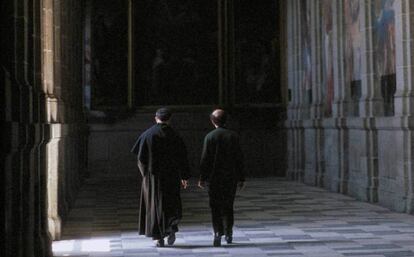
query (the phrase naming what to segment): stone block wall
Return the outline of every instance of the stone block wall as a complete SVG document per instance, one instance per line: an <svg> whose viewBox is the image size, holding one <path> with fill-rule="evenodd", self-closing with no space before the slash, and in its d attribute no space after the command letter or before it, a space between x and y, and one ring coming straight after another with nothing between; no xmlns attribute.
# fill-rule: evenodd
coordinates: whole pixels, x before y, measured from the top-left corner
<svg viewBox="0 0 414 257"><path fill-rule="evenodd" d="M377 203L397 211L413 213L414 178L413 159L413 92L413 40L414 34L413 19L414 2L408 0L382 1L369 0L355 1L293 0L288 3L288 18L287 22L288 34L288 74L291 97L288 108L288 118L285 124L288 136L288 177L308 184L327 188L332 191L347 194L361 200Z"/></svg>
<svg viewBox="0 0 414 257"><path fill-rule="evenodd" d="M3 205L1 212L0 233L3 237L0 241L0 256L51 256L51 240L59 237L61 217L65 216L79 186L81 178L85 173L87 128L83 119L82 98L82 60L81 55L82 25L82 1L38 0L31 1L15 0L1 2L0 10L1 30L1 49L0 86L2 127L1 142L2 149L1 161L2 169L0 181L0 194Z"/></svg>

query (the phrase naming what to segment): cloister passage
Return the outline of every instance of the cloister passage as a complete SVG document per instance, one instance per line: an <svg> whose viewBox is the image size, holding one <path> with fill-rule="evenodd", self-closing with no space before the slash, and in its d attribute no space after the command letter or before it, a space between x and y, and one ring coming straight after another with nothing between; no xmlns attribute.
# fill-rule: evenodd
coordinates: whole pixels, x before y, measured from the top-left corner
<svg viewBox="0 0 414 257"><path fill-rule="evenodd" d="M323 189L311 187L277 178L249 179L246 188L237 195L235 217L234 244L228 245L223 243L222 247L212 247L213 238L208 200L206 192L196 187L194 180L187 191L182 191L184 215L175 245L170 247L157 248L151 239L138 235L138 184L136 178L125 179L88 179L82 189L63 227L62 239L53 243L53 250L55 256L176 256L293 256L297 257L310 256L317 257L364 256L387 257L414 256L414 216L397 213L376 205L361 202L340 194L330 193Z"/></svg>
<svg viewBox="0 0 414 257"><path fill-rule="evenodd" d="M414 166L414 0L61 0L0 0L0 117L1 121L0 190L0 257L94 256L212 256L409 256L413 256ZM184 140L194 181L188 191L183 191L184 216L176 246L163 249L154 248L149 240L137 235L139 181L136 158L130 151L132 144L141 133L154 123L154 113L160 106L169 106L174 112L171 123ZM235 245L212 248L209 212L206 194L195 187L204 136L212 129L209 113L219 106L229 112L228 126L240 135L248 187L237 196Z"/></svg>

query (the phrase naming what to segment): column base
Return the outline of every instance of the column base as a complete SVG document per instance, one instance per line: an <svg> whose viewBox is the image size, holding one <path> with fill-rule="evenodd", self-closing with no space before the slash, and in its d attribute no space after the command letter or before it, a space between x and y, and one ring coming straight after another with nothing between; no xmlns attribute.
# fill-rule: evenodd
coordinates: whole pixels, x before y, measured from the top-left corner
<svg viewBox="0 0 414 257"><path fill-rule="evenodd" d="M51 238L51 240L59 240L61 237L61 221L60 217L49 217L48 220L48 227Z"/></svg>

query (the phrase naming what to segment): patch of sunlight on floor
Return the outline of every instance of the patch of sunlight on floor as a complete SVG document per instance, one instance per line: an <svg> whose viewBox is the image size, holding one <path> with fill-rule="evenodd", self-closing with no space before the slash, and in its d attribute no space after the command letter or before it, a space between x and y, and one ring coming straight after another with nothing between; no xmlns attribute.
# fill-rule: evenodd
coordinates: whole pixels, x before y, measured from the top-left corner
<svg viewBox="0 0 414 257"><path fill-rule="evenodd" d="M106 239L95 239L91 240L84 240L82 241L81 250L83 252L110 252L111 248L110 247L110 240Z"/></svg>
<svg viewBox="0 0 414 257"><path fill-rule="evenodd" d="M82 253L101 252L111 252L110 241L109 239L91 239L89 240L74 240L58 241L53 243L53 252L59 252L61 253L66 252L70 252L74 251Z"/></svg>
<svg viewBox="0 0 414 257"><path fill-rule="evenodd" d="M67 252L74 251L75 249L75 240L68 240L64 241L59 241L53 242L52 248L53 250L53 252Z"/></svg>

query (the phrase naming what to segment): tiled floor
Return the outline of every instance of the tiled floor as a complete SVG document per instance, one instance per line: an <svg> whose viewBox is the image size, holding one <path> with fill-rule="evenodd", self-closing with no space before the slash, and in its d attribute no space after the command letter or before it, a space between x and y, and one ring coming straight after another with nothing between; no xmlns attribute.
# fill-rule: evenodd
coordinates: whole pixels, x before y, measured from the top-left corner
<svg viewBox="0 0 414 257"><path fill-rule="evenodd" d="M268 256L291 257L307 256L322 257L351 256L387 257L414 256L414 216L395 213L378 206L356 201L346 196L327 192L321 189L283 180L266 178L249 180L246 189L238 194L236 201L236 225L234 231L234 244L216 248L212 247L212 233L206 192L195 187L195 180L188 191L183 191L184 216L174 247L155 248L151 239L137 235L137 225L139 194L137 182L133 179L89 180L84 187L64 226L63 239L53 244L55 256L212 256L238 256L253 257Z"/></svg>

